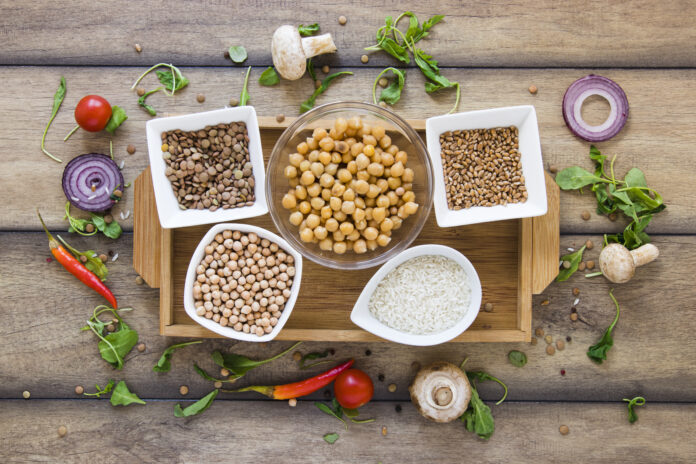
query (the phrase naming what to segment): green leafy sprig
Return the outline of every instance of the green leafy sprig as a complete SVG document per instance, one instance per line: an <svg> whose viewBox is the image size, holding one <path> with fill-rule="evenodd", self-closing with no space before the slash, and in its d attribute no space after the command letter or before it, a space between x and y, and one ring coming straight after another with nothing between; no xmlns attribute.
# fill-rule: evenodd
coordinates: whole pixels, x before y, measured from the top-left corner
<svg viewBox="0 0 696 464"><path fill-rule="evenodd" d="M62 160L53 155L45 149L45 140L48 130L57 114L58 111L65 97L66 93L66 82L64 78L65 77L61 77L58 89L54 94L52 111L48 122L44 130L41 140L41 148L42 152L55 161L62 162Z"/></svg>
<svg viewBox="0 0 696 464"><path fill-rule="evenodd" d="M628 416L629 423L633 424L638 420L638 416L633 407L645 405L646 401L644 397L638 396L631 399L624 398L623 401L627 402Z"/></svg>
<svg viewBox="0 0 696 464"><path fill-rule="evenodd" d="M92 317L87 321L87 325L81 328L82 331L91 330L99 339L98 347L101 357L115 368L119 370L123 368L124 360L125 356L129 353L138 341L138 333L127 325L119 315L119 311L124 311L133 310L130 308L119 308L118 310L104 305L99 305L94 309ZM100 316L105 313L109 313L116 322L109 321L105 322L100 319ZM107 334L107 326L110 324L115 324L115 330Z"/></svg>
<svg viewBox="0 0 696 464"><path fill-rule="evenodd" d="M153 371L158 372L169 372L171 369L171 359L175 350L188 346L202 343L202 340L188 342L172 345L165 349L158 361L153 367Z"/></svg>
<svg viewBox="0 0 696 464"><path fill-rule="evenodd" d="M614 328L619 320L620 310L619 304L613 294L613 289L608 293L614 303L616 308L616 314L614 320L606 330L598 342L594 345L590 346L587 352L587 356L594 362L601 365L603 361L607 359L607 354L613 345L613 340L612 333Z"/></svg>

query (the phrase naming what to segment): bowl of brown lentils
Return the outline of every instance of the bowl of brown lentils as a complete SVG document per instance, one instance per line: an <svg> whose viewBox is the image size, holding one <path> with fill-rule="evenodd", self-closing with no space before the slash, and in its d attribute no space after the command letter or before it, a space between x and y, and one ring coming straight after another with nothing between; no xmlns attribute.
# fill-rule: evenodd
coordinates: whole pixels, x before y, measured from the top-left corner
<svg viewBox="0 0 696 464"><path fill-rule="evenodd" d="M475 111L434 117L426 120L426 140L435 175L434 192L434 203L437 222L440 227L451 227L486 222L540 216L547 212L547 200L537 119L534 106L528 105Z"/></svg>
<svg viewBox="0 0 696 464"><path fill-rule="evenodd" d="M192 256L187 273L184 292L184 306L189 317L202 326L225 337L246 341L265 342L274 339L286 323L295 304L300 288L302 269L302 256L280 237L262 228L244 224L219 224L212 227L202 239Z"/></svg>
<svg viewBox="0 0 696 464"><path fill-rule="evenodd" d="M407 248L419 234L428 218L432 203L433 174L425 146L418 135L408 123L393 112L374 105L356 102L338 102L320 106L302 115L285 130L274 146L268 165L267 194L270 214L281 235L306 258L325 266L340 269L364 269L381 264Z"/></svg>
<svg viewBox="0 0 696 464"><path fill-rule="evenodd" d="M164 228L175 228L237 220L263 215L268 211L265 192L265 170L258 123L254 107L245 106L185 115L153 119L147 122L146 129L151 172L160 223Z"/></svg>

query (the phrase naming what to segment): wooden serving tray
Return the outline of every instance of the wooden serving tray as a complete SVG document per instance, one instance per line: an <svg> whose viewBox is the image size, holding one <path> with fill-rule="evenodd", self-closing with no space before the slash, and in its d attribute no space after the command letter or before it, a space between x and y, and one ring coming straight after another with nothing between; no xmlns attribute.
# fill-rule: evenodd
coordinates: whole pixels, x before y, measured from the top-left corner
<svg viewBox="0 0 696 464"><path fill-rule="evenodd" d="M456 248L471 261L479 274L483 291L482 305L490 301L494 306L492 312L481 311L472 326L452 342L510 342L531 340L532 294L541 293L558 273L559 251L559 189L547 173L546 180L548 211L545 216L448 228L438 228L433 212L413 245L436 243ZM186 272L192 253L211 225L174 229L162 229L159 224L150 172L148 168L134 181L134 268L152 288L160 288L160 334L167 336L196 337L221 337L194 322L186 313L183 306L183 292ZM344 271L327 268L305 259L301 291L290 318L276 340L336 341L385 341L354 325L350 320L350 312L364 286L378 268L355 271ZM259 117L259 123L266 162L277 138L292 119L279 123L273 118ZM243 221L278 233L268 214ZM423 120L408 121L418 130L423 130Z"/></svg>

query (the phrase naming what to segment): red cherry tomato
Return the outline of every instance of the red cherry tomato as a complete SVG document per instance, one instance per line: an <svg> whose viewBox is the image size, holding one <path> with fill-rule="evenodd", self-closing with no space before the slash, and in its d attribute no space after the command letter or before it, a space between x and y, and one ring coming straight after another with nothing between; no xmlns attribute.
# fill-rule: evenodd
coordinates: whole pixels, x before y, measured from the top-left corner
<svg viewBox="0 0 696 464"><path fill-rule="evenodd" d="M107 100L97 95L87 95L80 100L75 109L75 119L79 126L83 129L90 132L97 132L103 130L111 117L112 111L111 107Z"/></svg>
<svg viewBox="0 0 696 464"><path fill-rule="evenodd" d="M361 370L355 369L348 369L340 374L335 380L334 385L334 390L337 401L343 407L349 409L355 409L362 406L371 400L374 390L373 384L369 376Z"/></svg>

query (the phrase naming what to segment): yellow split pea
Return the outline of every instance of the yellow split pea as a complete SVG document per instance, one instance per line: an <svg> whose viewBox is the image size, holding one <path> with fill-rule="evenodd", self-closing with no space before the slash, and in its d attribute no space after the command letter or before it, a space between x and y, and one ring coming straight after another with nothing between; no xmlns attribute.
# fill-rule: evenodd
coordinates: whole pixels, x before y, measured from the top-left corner
<svg viewBox="0 0 696 464"><path fill-rule="evenodd" d="M414 171L407 166L408 154L395 145L383 126L377 125L372 126L356 116L349 119L337 118L331 129L316 128L310 137L297 145L295 153L290 154L284 173L291 187L281 200L283 207L290 211L289 222L299 228L300 240L309 243L318 243L320 249L340 254L350 251L360 254L388 245L392 239L392 233L400 228L404 220L417 213L419 206L413 191Z"/></svg>

